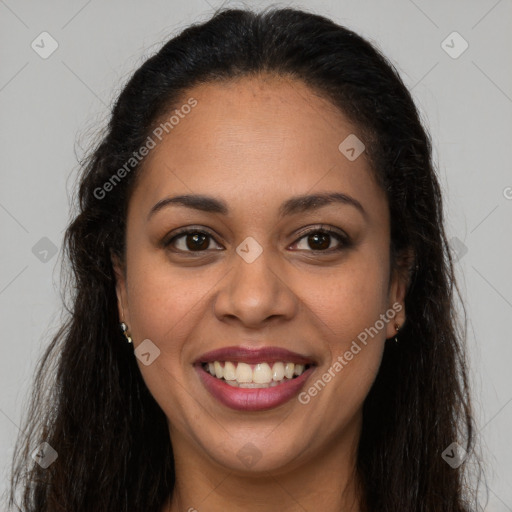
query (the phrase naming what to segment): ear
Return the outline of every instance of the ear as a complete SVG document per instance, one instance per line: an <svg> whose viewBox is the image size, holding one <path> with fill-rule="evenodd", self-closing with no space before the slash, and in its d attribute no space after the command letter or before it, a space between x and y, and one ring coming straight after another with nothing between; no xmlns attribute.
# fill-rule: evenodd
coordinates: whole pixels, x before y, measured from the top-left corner
<svg viewBox="0 0 512 512"><path fill-rule="evenodd" d="M117 255L111 252L111 259L116 281L116 290L118 310L119 318L121 322L125 322L129 326L130 324L128 306L126 282L126 270L124 266Z"/></svg>
<svg viewBox="0 0 512 512"><path fill-rule="evenodd" d="M396 323L401 329L406 320L405 298L414 266L415 258L412 249L406 249L398 256L396 264L393 269L390 283L389 292L388 307L396 312L393 320L387 323L386 330L386 338L394 337L397 334Z"/></svg>

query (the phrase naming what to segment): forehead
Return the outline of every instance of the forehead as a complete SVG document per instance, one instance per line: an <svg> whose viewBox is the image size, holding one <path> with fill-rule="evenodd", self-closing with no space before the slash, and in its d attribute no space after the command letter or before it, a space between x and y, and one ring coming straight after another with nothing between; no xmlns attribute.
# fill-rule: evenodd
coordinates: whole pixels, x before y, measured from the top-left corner
<svg viewBox="0 0 512 512"><path fill-rule="evenodd" d="M162 140L155 139L156 146L146 157L130 207L149 211L152 205L166 195L181 193L214 195L224 198L227 202L238 201L240 206L252 204L251 214L276 199L280 201L289 195L328 190L335 190L356 195L363 202L383 203L384 195L376 183L364 152L352 162L340 151L339 146L348 137L361 136L358 130L341 111L302 82L286 77L264 75L223 82L212 82L189 89L175 107L177 111L192 98L198 103L191 109L184 109L177 123L162 136ZM171 111L162 116L163 122L177 112Z"/></svg>

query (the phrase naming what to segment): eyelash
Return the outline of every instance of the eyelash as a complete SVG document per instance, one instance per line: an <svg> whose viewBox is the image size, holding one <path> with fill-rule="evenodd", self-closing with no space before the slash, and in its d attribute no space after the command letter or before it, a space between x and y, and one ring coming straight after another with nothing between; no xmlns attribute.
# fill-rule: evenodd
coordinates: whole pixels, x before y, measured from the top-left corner
<svg viewBox="0 0 512 512"><path fill-rule="evenodd" d="M336 248L331 248L323 250L310 250L306 252L333 254L331 253L339 252L350 246L350 240L348 236L332 229L327 228L320 226L308 230L301 233L301 236L292 244L294 245L301 240L312 234L319 233L331 236L338 240L340 246ZM211 233L203 229L183 228L173 235L174 236L168 240L163 242L163 246L166 248L170 246L174 242L185 235L194 234L203 234L208 236L213 239L215 238ZM193 254L206 252L208 249L196 251L176 249L176 252Z"/></svg>

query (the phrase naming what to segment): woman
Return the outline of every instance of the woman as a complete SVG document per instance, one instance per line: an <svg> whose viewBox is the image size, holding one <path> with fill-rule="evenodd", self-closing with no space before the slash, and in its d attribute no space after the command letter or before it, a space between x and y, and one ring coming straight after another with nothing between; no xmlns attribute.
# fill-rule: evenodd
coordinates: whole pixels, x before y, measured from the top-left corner
<svg viewBox="0 0 512 512"><path fill-rule="evenodd" d="M85 164L79 190L79 212L66 231L65 242L74 273L74 295L70 318L49 346L37 375L37 389L27 425L31 443L20 438L12 486L22 488L23 511L222 511L228 510L417 511L476 511L476 493L466 470L476 444L461 333L454 313L452 264L445 236L440 188L432 165L430 141L409 93L391 64L365 39L323 17L292 9L276 9L261 13L224 9L207 22L184 30L137 70L115 104L108 131ZM45 376L56 375L46 402Z"/></svg>

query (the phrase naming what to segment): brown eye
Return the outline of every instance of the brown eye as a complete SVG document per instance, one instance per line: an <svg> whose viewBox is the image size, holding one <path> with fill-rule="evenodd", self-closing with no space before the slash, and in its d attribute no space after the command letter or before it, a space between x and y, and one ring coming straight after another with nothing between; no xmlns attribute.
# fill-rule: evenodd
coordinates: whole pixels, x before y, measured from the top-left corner
<svg viewBox="0 0 512 512"><path fill-rule="evenodd" d="M209 239L207 234L201 233L195 233L193 234L189 234L185 235L186 247L190 250L204 250L208 248L209 244Z"/></svg>
<svg viewBox="0 0 512 512"><path fill-rule="evenodd" d="M171 246L178 251L185 252L200 252L208 250L210 246L210 243L213 239L212 235L206 232L197 230L183 230L173 237L168 241L164 243L165 247Z"/></svg>
<svg viewBox="0 0 512 512"><path fill-rule="evenodd" d="M331 240L331 235L324 233L316 233L314 234L308 235L307 239L310 246L314 250L321 250L328 249L330 245Z"/></svg>
<svg viewBox="0 0 512 512"><path fill-rule="evenodd" d="M321 252L333 252L341 250L349 245L349 240L347 236L330 229L319 229L317 228L308 232L299 239L295 244L299 245L301 240L305 240L302 247L296 247L300 250L309 250ZM331 246L333 239L338 242L338 246Z"/></svg>

